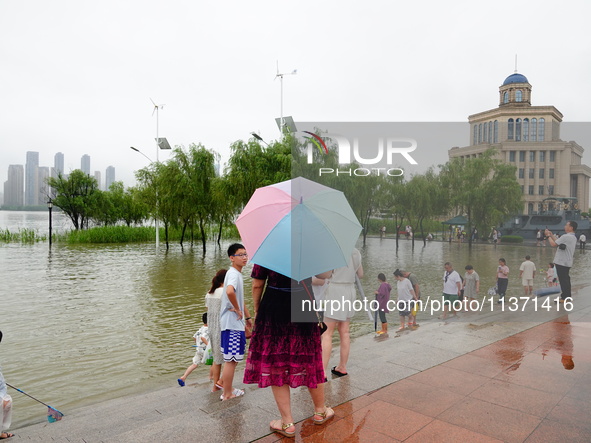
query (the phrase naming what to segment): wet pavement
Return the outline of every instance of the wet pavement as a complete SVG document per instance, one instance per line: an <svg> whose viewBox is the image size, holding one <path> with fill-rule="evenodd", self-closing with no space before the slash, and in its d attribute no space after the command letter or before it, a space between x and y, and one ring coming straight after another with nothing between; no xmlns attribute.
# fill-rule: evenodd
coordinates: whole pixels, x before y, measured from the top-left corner
<svg viewBox="0 0 591 443"><path fill-rule="evenodd" d="M591 435L591 288L583 288L576 296L572 311L515 312L462 313L459 320L426 322L414 330L377 337L370 335L357 338L353 342L348 376L331 380L326 386L327 403L334 406L336 417L320 427L311 421L313 406L305 389L292 389L292 404L296 427L296 441L316 442L325 441L486 442L490 441L519 442L590 442ZM246 396L221 403L218 394L210 393L209 380L199 380L182 388L172 386L176 381L171 380L171 387L140 395L124 397L71 412L60 422L39 424L16 430L13 441L124 442L149 441L199 442L241 442L252 441L271 442L282 440L281 435L269 433L268 423L279 416L270 390L245 385ZM242 373L237 371L236 380L241 380Z"/></svg>

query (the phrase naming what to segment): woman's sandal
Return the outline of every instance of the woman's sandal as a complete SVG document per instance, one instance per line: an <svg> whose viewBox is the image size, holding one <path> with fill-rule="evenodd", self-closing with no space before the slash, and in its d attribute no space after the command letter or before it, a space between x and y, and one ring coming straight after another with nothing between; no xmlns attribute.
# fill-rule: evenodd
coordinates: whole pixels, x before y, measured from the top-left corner
<svg viewBox="0 0 591 443"><path fill-rule="evenodd" d="M1 433L0 434L0 439L7 439L13 437L15 434L7 432L3 432Z"/></svg>
<svg viewBox="0 0 591 443"><path fill-rule="evenodd" d="M323 412L319 412L315 411L313 420L315 425L320 425L324 423L335 416L335 413L333 409L327 406L325 406L325 411ZM321 417L321 419L319 420L315 418L317 417Z"/></svg>
<svg viewBox="0 0 591 443"><path fill-rule="evenodd" d="M292 423L283 424L281 420L275 420L270 423L270 428L271 430L280 434L286 437L295 437L295 425L292 421ZM294 431L290 433L290 432L285 431L290 427L294 427ZM273 425L277 424L281 427L273 426Z"/></svg>

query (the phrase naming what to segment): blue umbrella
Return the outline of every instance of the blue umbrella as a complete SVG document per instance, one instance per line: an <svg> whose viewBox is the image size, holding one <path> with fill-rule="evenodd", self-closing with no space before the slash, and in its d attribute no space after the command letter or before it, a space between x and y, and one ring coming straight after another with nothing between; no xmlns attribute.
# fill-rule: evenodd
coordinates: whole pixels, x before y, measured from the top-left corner
<svg viewBox="0 0 591 443"><path fill-rule="evenodd" d="M236 221L241 237L252 262L292 278L297 281L346 265L362 228L343 193L298 176L298 178L257 189Z"/></svg>

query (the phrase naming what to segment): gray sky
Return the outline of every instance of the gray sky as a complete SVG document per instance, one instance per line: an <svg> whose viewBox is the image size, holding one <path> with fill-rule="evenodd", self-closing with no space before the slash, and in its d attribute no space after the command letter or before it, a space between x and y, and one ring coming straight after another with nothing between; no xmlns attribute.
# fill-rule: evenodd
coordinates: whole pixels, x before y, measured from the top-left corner
<svg viewBox="0 0 591 443"><path fill-rule="evenodd" d="M40 166L52 166L55 152L64 152L66 171L79 168L82 154L91 155L91 171L100 170L104 184L106 166L116 167L116 178L129 186L135 183L133 171L148 165L148 160L128 148L134 145L155 161L156 118L149 98L166 107L160 112L160 136L167 137L172 146L199 143L220 153L224 162L229 156L229 145L257 130L267 141L280 136L274 120L280 113L280 82L274 79L278 59L280 72L299 71L284 78L284 113L302 121L466 121L468 115L498 106L498 87L514 70L514 56L518 53L518 71L526 76L533 87L532 105L555 105L568 121L590 121L591 83L591 34L588 29L591 4L587 0L559 2L551 1L442 2L438 1L395 2L391 1L283 1L225 2L129 0L88 1L84 0L0 0L0 187L6 179L8 164L24 164L26 150L40 151ZM432 154L433 164L446 162L448 146ZM591 146L585 146L585 163L591 164ZM467 134L454 145L469 144ZM169 154L161 150L159 160L166 160Z"/></svg>

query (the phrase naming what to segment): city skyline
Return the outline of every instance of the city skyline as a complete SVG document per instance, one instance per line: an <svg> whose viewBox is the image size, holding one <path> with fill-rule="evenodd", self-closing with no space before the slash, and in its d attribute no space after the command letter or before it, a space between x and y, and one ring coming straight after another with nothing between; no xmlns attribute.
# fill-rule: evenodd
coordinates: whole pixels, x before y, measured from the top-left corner
<svg viewBox="0 0 591 443"><path fill-rule="evenodd" d="M2 187L2 193L1 205L12 206L37 206L46 204L46 197L48 193L45 183L47 178L52 177L57 177L58 171L67 176L71 171L64 173L63 168L65 157L63 153L59 152L54 155L54 167L39 165L39 152L35 151L26 151L25 164L12 164L7 166L7 179L1 183ZM89 175L93 176L97 181L99 189L105 191L116 180L115 175L115 167L109 165L105 171L105 182L104 187L101 178L101 171L94 171L93 174L87 173ZM91 157L85 154L81 158L80 162L82 166L86 164L90 167Z"/></svg>

